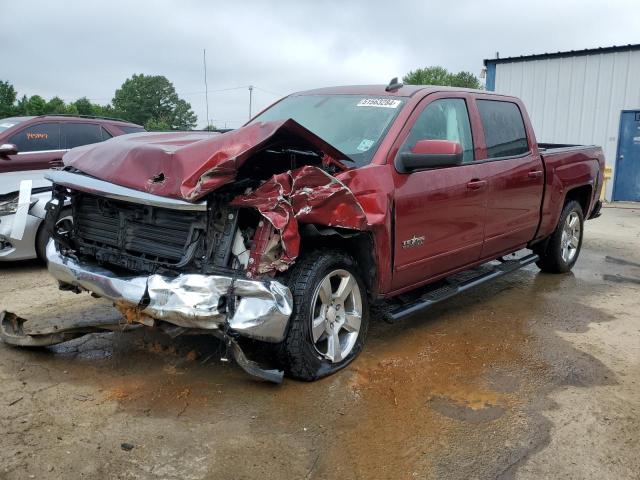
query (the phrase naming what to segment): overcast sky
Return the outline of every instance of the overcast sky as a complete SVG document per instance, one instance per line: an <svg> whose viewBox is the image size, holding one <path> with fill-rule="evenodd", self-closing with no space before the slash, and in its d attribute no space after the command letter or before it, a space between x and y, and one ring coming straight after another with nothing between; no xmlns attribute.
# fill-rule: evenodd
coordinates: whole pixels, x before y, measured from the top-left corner
<svg viewBox="0 0 640 480"><path fill-rule="evenodd" d="M463 0L253 1L124 1L6 0L2 2L3 25L0 31L0 80L9 80L20 94L62 97L67 102L85 95L97 103L109 104L117 87L134 73L165 75L173 83L180 96L190 102L202 128L206 123L202 49L207 49L210 118L217 127L237 127L248 119L248 85L254 85L254 113L289 92L330 85L381 83L421 66L440 65L452 71L467 70L479 76L484 58L493 58L498 50L501 57L635 43L640 43L640 5L637 0L545 0L531 1Z"/></svg>

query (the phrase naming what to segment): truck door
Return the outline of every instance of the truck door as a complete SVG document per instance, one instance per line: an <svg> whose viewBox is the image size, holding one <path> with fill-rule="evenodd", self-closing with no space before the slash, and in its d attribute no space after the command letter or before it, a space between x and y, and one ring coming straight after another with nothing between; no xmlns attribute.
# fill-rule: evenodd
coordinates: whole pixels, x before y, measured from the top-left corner
<svg viewBox="0 0 640 480"><path fill-rule="evenodd" d="M544 179L543 162L535 147L535 139L532 132L528 136L521 110L517 104L511 101L482 99L477 99L476 103L484 136L486 151L486 158L482 160L485 176L489 182L485 230L485 237L482 253L483 258L501 255L523 246L533 238L539 224Z"/></svg>
<svg viewBox="0 0 640 480"><path fill-rule="evenodd" d="M429 279L478 260L481 252L488 185L482 174L483 166L475 163L474 141L465 94L429 94L412 115L395 144L399 145L398 154L411 150L418 140L446 140L459 142L463 150L463 164L406 173L394 171L395 189L394 261L392 288L396 290L424 283Z"/></svg>

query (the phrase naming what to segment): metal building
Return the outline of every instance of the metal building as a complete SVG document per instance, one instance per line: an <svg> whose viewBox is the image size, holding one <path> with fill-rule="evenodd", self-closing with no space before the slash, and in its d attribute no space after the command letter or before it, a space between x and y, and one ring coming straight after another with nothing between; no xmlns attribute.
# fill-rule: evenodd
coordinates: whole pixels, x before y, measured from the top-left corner
<svg viewBox="0 0 640 480"><path fill-rule="evenodd" d="M558 143L596 144L603 147L607 164L613 171L613 179L607 182L606 199L640 201L640 44L484 60L486 71L486 89L519 97L525 102L539 142Z"/></svg>

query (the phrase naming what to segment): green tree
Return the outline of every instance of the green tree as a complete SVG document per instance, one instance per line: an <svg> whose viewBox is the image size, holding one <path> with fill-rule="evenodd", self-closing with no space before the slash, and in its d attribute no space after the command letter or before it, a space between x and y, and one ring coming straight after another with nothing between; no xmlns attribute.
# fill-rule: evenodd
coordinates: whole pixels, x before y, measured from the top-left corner
<svg viewBox="0 0 640 480"><path fill-rule="evenodd" d="M12 85L7 81L0 81L0 118L8 117L16 113L16 108L15 104L17 96L17 93Z"/></svg>
<svg viewBox="0 0 640 480"><path fill-rule="evenodd" d="M45 108L44 113L49 114L63 114L67 113L67 107L64 101L56 96L49 100L46 104Z"/></svg>
<svg viewBox="0 0 640 480"><path fill-rule="evenodd" d="M27 109L28 97L24 94L17 103L16 105L15 112L16 115L26 115L27 113Z"/></svg>
<svg viewBox="0 0 640 480"><path fill-rule="evenodd" d="M450 74L445 68L438 66L431 67L428 67L416 69L415 71L411 71L403 77L403 83L413 85L448 85Z"/></svg>
<svg viewBox="0 0 640 480"><path fill-rule="evenodd" d="M478 89L482 86L476 76L469 72L465 72L451 73L443 67L436 66L420 68L406 74L403 78L403 83L411 85L430 85L453 86L467 88L473 88Z"/></svg>
<svg viewBox="0 0 640 480"><path fill-rule="evenodd" d="M74 102L70 105L75 107L77 113L81 115L94 115L94 106L91 102L87 97L81 97Z"/></svg>
<svg viewBox="0 0 640 480"><path fill-rule="evenodd" d="M75 104L74 103L70 103L66 105L66 108L65 113L71 115L78 115L79 113Z"/></svg>
<svg viewBox="0 0 640 480"><path fill-rule="evenodd" d="M122 120L127 120L123 113L116 110L110 105L104 105L92 104L92 114L98 116L117 118L124 119Z"/></svg>
<svg viewBox="0 0 640 480"><path fill-rule="evenodd" d="M154 119L152 118L144 124L146 130L151 131L167 131L171 130L171 126L169 122L163 119Z"/></svg>
<svg viewBox="0 0 640 480"><path fill-rule="evenodd" d="M481 89L481 84L479 80L476 76L469 72L461 71L456 74L452 74L450 80L450 86L476 89Z"/></svg>
<svg viewBox="0 0 640 480"><path fill-rule="evenodd" d="M197 118L191 109L190 104L179 98L172 83L164 76L153 76L141 74L135 75L125 81L120 89L116 90L112 103L115 110L122 114L124 119L143 125L149 129L192 129L196 124Z"/></svg>
<svg viewBox="0 0 640 480"><path fill-rule="evenodd" d="M27 101L25 105L25 114L30 115L42 115L46 113L47 102L39 95L32 95Z"/></svg>

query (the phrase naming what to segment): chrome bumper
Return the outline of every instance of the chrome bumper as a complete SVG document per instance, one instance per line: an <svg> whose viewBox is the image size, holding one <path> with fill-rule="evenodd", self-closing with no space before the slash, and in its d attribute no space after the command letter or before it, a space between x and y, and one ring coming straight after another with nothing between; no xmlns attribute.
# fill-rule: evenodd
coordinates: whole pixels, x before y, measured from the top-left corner
<svg viewBox="0 0 640 480"><path fill-rule="evenodd" d="M114 301L121 310L134 309L142 316L165 321L181 327L210 330L225 330L229 328L242 336L275 343L282 341L285 335L287 324L292 311L292 297L289 288L274 280L264 282L218 275L184 274L174 278L161 275L123 277L105 268L61 255L51 239L47 247L48 270L58 280Z"/></svg>

